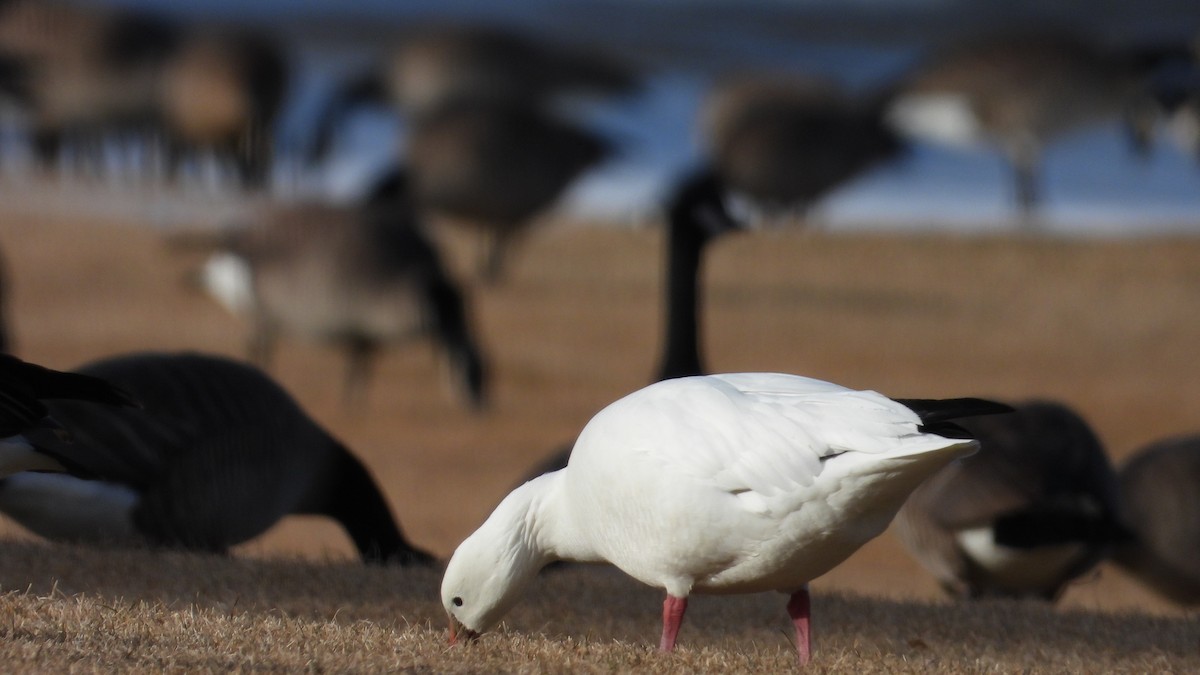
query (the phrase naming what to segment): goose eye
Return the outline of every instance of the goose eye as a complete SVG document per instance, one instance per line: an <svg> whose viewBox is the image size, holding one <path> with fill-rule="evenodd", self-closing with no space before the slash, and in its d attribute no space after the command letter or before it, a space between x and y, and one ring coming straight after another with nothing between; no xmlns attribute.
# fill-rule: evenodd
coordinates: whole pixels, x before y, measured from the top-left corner
<svg viewBox="0 0 1200 675"><path fill-rule="evenodd" d="M457 607L461 607L463 604L463 599L460 597L456 597L452 598L452 604Z"/></svg>

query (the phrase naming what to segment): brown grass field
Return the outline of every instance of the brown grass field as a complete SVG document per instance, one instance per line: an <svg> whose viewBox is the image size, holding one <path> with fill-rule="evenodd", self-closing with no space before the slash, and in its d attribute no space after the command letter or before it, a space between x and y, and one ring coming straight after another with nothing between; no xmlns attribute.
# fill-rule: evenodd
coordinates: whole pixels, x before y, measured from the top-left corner
<svg viewBox="0 0 1200 675"><path fill-rule="evenodd" d="M801 373L897 396L1053 397L1072 404L1091 421L1117 461L1147 441L1200 429L1200 238L1148 238L1113 241L963 236L845 235L787 230L731 236L710 250L704 339L712 370L773 370ZM297 517L244 547L232 559L44 544L6 522L0 526L0 670L12 671L161 671L478 672L517 671L773 672L793 666L783 595L695 599L674 655L657 654L661 594L606 569L574 569L547 575L510 616L503 630L468 648L447 648L435 571L366 568L354 562L348 539L330 523ZM446 557L533 464L567 441L604 404L649 382L658 347L661 242L658 229L591 228L549 223L520 252L510 281L497 288L472 288L472 301L494 374L493 405L483 414L468 413L450 397L430 347L415 343L385 356L364 411L340 407L341 356L314 345L286 343L273 372L306 408L371 465L412 540ZM888 533L814 584L815 672L1194 672L1200 670L1200 620L1149 593L1108 565L1075 584L1055 608L1033 603L950 604ZM60 369L131 350L198 350L241 356L244 325L181 281L197 256L167 252L162 235L144 224L0 207L0 238L12 287L9 310L19 356ZM466 262L464 242L451 240L455 264Z"/></svg>

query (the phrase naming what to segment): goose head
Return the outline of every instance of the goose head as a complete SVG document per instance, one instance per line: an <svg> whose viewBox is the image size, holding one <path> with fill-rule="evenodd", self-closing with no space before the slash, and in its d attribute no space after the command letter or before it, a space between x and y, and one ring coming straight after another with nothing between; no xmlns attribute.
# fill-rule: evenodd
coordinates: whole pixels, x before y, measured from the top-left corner
<svg viewBox="0 0 1200 675"><path fill-rule="evenodd" d="M725 233L742 229L742 224L730 214L724 181L711 168L703 168L684 178L677 186L669 201L667 210L668 222L672 235L686 233L699 242L706 243Z"/></svg>
<svg viewBox="0 0 1200 675"><path fill-rule="evenodd" d="M531 480L509 494L482 525L458 546L447 565L441 588L441 599L449 620L451 644L459 640L472 641L497 625L503 617L517 602L540 569L553 560L553 556L541 540L545 535L539 524L539 504L558 474L549 474Z"/></svg>

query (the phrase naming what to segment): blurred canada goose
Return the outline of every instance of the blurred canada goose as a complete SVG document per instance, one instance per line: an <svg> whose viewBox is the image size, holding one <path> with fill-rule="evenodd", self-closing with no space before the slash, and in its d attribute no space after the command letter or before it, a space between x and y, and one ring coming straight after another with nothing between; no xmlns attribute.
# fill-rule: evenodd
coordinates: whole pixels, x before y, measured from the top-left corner
<svg viewBox="0 0 1200 675"><path fill-rule="evenodd" d="M168 170L174 175L185 153L208 150L236 160L243 183L254 188L265 182L270 160L270 138L286 84L287 71L280 49L264 36L253 32L225 33L190 31L153 13L132 10L104 11L60 3L17 0L0 9L0 51L5 65L0 68L0 90L24 107L31 117L34 151L46 166L57 162L65 139L69 138L87 147L98 146L102 134L134 130L142 133L161 132L168 146Z"/></svg>
<svg viewBox="0 0 1200 675"><path fill-rule="evenodd" d="M366 562L428 563L432 558L406 541L370 473L347 449L311 420L285 391L257 369L227 359L195 354L139 353L102 360L80 368L80 372L101 377L123 388L144 403L144 409L115 409L86 402L48 401L49 411L76 439L67 458L96 479L21 473L0 481L0 509L35 533L53 539L129 545L154 545L221 553L262 533L289 514L321 515L336 519L346 530Z"/></svg>
<svg viewBox="0 0 1200 675"><path fill-rule="evenodd" d="M1119 521L1117 480L1103 447L1084 420L1063 404L1035 401L1018 405L1011 415L957 420L982 445L978 453L939 470L913 493L896 518L896 533L915 558L938 579L947 591L959 597L995 596L1057 598L1067 583L1096 565L1125 534Z"/></svg>
<svg viewBox="0 0 1200 675"><path fill-rule="evenodd" d="M47 169L58 164L64 140L70 139L80 146L80 158L99 163L96 149L100 132L148 125L155 116L159 63L177 46L180 30L153 15L137 11L112 11L49 1L41 2L18 0L0 6L0 51L5 65L0 71L0 91L24 109L30 118L33 149L37 158Z"/></svg>
<svg viewBox="0 0 1200 675"><path fill-rule="evenodd" d="M1188 436L1159 441L1135 453L1119 470L1119 479L1126 523L1133 535L1116 549L1113 560L1162 596L1181 604L1200 605L1200 514L1200 436Z"/></svg>
<svg viewBox="0 0 1200 675"><path fill-rule="evenodd" d="M331 96L316 125L312 160L322 159L328 151L336 123L350 108L368 103L390 106L406 115L419 116L453 101L465 99L495 104L520 105L544 109L562 97L576 94L623 95L637 88L635 76L629 69L604 55L539 39L496 26L468 25L435 25L416 27L400 38L398 47L369 72L350 79Z"/></svg>
<svg viewBox="0 0 1200 675"><path fill-rule="evenodd" d="M168 145L168 170L175 176L185 153L208 150L234 160L243 186L250 188L263 188L269 176L274 147L273 142L274 129L287 86L288 68L279 46L262 34L244 31L237 33L198 33L189 35L169 61L164 64L161 87L161 121Z"/></svg>
<svg viewBox="0 0 1200 675"><path fill-rule="evenodd" d="M702 261L705 248L722 234L741 229L742 225L730 215L727 209L724 185L714 171L706 167L690 174L678 183L668 201L667 212L663 295L664 317L664 336L655 381L706 374L701 351L700 331L702 303L700 295ZM527 480L565 467L573 444L565 444L532 468L527 476Z"/></svg>
<svg viewBox="0 0 1200 675"><path fill-rule="evenodd" d="M903 148L882 119L882 102L853 99L830 82L812 78L778 77L731 78L715 86L705 103L702 115L703 132L715 168L730 190L746 196L768 211L809 207L828 192L882 162L897 156Z"/></svg>
<svg viewBox="0 0 1200 675"><path fill-rule="evenodd" d="M51 416L49 407L51 399L88 401L107 412L115 412L115 406L137 406L133 399L107 381L86 375L56 371L23 361L11 355L0 354L0 479L24 471L38 471L87 473L86 464L75 460L76 451L68 447L75 441Z"/></svg>
<svg viewBox="0 0 1200 675"><path fill-rule="evenodd" d="M901 133L933 142L958 146L994 145L1005 155L1014 172L1017 203L1027 226L1039 199L1038 168L1042 151L1054 139L1085 126L1119 118L1129 112L1142 92L1146 72L1179 52L1173 49L1125 51L1103 48L1068 35L1039 35L1003 36L967 42L941 53L916 70L898 92L888 112L888 118Z"/></svg>
<svg viewBox="0 0 1200 675"><path fill-rule="evenodd" d="M220 251L206 263L203 282L209 291L234 312L249 315L252 325L250 352L253 362L267 364L281 333L330 343L345 350L347 357L345 392L348 404L363 395L372 359L383 346L427 335L446 353L465 398L473 406L481 405L485 399L486 369L472 333L462 293L444 268L436 249L416 223L403 172L396 171L383 178L365 204L347 207L316 204L281 206L267 209L253 226L230 232Z"/></svg>
<svg viewBox="0 0 1200 675"><path fill-rule="evenodd" d="M530 107L459 100L415 118L407 147L407 160L412 176L414 199L418 205L482 230L485 240L480 267L481 277L492 282L501 276L503 261L517 238L526 231L535 215L551 206L580 173L604 159L609 149L600 138Z"/></svg>
<svg viewBox="0 0 1200 675"><path fill-rule="evenodd" d="M1175 63L1156 72L1151 79L1150 90L1138 103L1131 117L1131 125L1135 143L1139 151L1148 151L1152 139L1161 131L1165 137L1188 155L1200 161L1200 46L1197 46L1198 54L1195 63Z"/></svg>

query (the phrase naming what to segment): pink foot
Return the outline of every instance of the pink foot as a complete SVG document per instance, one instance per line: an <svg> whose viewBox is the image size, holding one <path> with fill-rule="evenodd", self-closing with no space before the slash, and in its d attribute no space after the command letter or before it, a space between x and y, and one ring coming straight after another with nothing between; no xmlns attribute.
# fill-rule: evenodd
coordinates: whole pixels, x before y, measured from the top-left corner
<svg viewBox="0 0 1200 675"><path fill-rule="evenodd" d="M804 666L810 661L811 653L810 608L810 597L806 587L792 594L787 606L787 610L795 628L796 636L796 646L799 665Z"/></svg>
<svg viewBox="0 0 1200 675"><path fill-rule="evenodd" d="M669 652L674 650L677 637L688 602L687 598L678 598L668 595L663 604L663 630L660 645L660 651Z"/></svg>

